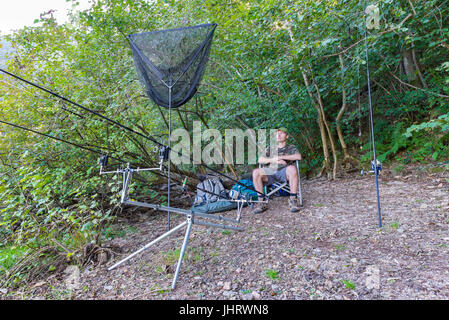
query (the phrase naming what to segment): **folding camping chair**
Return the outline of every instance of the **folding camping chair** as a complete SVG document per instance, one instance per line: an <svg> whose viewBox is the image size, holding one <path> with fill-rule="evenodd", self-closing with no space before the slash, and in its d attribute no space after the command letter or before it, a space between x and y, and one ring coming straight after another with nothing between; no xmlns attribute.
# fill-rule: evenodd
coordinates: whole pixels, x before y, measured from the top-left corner
<svg viewBox="0 0 449 320"><path fill-rule="evenodd" d="M290 193L290 186L289 186L287 181L283 183L281 183L275 182L275 183L271 185L271 188L267 194L267 190L269 186L265 185L264 186L264 192L268 198L273 195L277 193L278 191L283 190L289 193ZM296 160L296 165L298 180L298 185L297 196L300 207L304 206L303 205L303 200L301 188L301 183L299 165L299 160ZM259 163L259 168L261 168L261 166Z"/></svg>

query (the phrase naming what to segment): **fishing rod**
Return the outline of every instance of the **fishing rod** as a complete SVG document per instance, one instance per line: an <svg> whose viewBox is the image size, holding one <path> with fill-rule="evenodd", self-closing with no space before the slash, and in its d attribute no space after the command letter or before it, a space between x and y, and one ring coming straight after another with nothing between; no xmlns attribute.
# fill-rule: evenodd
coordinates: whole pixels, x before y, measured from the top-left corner
<svg viewBox="0 0 449 320"><path fill-rule="evenodd" d="M12 123L6 121L0 120L0 123L14 127L23 130L30 132L68 144L97 154L101 155L100 160L101 169L100 170L100 174L111 173L119 173L124 171L119 169L112 171L106 172L102 171L103 167L107 166L109 158L128 165L128 171L130 163L138 169L131 169L130 171L136 172L149 170L144 168L140 168L135 164L133 164L120 158L114 157L94 149L63 139L53 136L22 126ZM217 194L211 191L207 190L197 187L198 190L202 191L221 198L225 198L223 195ZM160 172L154 171L154 173L165 178L168 177ZM183 187L184 189L186 184L186 180L184 180ZM160 157L164 156L160 152ZM181 180L177 180L178 182Z"/></svg>
<svg viewBox="0 0 449 320"><path fill-rule="evenodd" d="M382 169L382 164L378 161L376 157L375 140L374 132L373 113L371 92L370 77L369 61L367 39L367 31L368 27L365 19L364 37L365 51L366 65L367 75L368 97L369 109L370 127L370 131L373 154L373 160L371 163L372 170L375 174L375 178L377 198L378 218L378 224L380 229L382 226L382 221L380 204L379 185L378 176L379 178L379 173ZM365 9L365 14L368 14L367 10ZM366 8L366 0L364 3Z"/></svg>
<svg viewBox="0 0 449 320"><path fill-rule="evenodd" d="M161 143L151 137L147 136L103 115L93 110L83 106L52 91L32 82L0 68L0 71L19 80L24 82L48 93L56 97L74 105L80 108L116 125L140 136L156 144L162 148L165 148L168 152L173 149ZM236 183L243 187L247 188L265 197L266 195L258 191L254 188L250 186L245 185L241 183L237 180L230 177L200 162L199 165ZM178 152L178 155L186 159L184 155L180 152Z"/></svg>
<svg viewBox="0 0 449 320"><path fill-rule="evenodd" d="M43 136L62 142L88 151L102 155L104 155L104 153L94 149L84 146L53 136L44 133L25 127L12 123L1 120L0 119L0 123L1 123L17 128L30 132ZM127 162L121 159L117 158L111 156L111 158L115 160L123 163L127 163Z"/></svg>
<svg viewBox="0 0 449 320"><path fill-rule="evenodd" d="M117 170L116 173L123 172L124 177L121 201L122 204L141 206L151 208L155 210L165 210L179 214L183 214L187 216L187 220L193 223L192 215L192 211L164 206L155 204L141 202L129 199L128 198L128 192L129 182L133 172L149 169L130 169L128 161L127 166L124 170ZM22 126L12 123L6 121L0 120L0 123L4 124L49 138L86 150L96 153L103 154L96 150L59 138ZM206 213L194 213L198 218L217 220L221 222L228 221L228 222L237 223L240 221L242 204L239 208L238 215L236 219L221 216L209 215ZM196 221L195 223L202 225L242 231L243 229L237 227L221 224L216 224L208 222ZM100 166L101 164L100 174L105 173L111 173L109 172L102 172L103 166L106 166L109 157L120 162L125 163L125 161L121 159L107 155L103 155L100 159ZM222 197L222 196L201 188L198 189L217 196L218 197ZM167 232L168 235L179 228L179 226ZM166 178L167 177L155 171L155 173ZM160 166L162 167L163 158L161 158ZM110 268L111 269L123 262L121 262ZM185 179L183 188L185 187Z"/></svg>
<svg viewBox="0 0 449 320"><path fill-rule="evenodd" d="M54 96L78 107L97 116L118 126L129 131L147 139L159 145L163 145L152 138L146 136L141 133L134 130L122 124L103 115L93 110L83 106L52 91L30 81L20 77L1 68L0 67L0 71L8 75L35 87L48 93Z"/></svg>

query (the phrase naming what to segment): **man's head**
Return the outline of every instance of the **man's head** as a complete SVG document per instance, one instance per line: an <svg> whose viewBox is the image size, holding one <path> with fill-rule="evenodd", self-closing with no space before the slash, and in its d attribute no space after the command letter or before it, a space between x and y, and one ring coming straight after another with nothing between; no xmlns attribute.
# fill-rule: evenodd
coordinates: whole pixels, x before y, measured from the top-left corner
<svg viewBox="0 0 449 320"><path fill-rule="evenodd" d="M286 128L284 127L279 127L277 131L277 141L282 143L283 142L287 141L288 137L288 133Z"/></svg>

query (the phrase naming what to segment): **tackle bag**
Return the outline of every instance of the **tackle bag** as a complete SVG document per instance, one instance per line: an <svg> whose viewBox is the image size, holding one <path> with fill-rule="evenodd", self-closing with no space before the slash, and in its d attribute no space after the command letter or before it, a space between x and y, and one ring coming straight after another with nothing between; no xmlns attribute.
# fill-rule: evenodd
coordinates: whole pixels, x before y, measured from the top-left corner
<svg viewBox="0 0 449 320"><path fill-rule="evenodd" d="M193 213L214 213L224 211L226 211L237 208L237 203L225 200L228 198L228 194L226 190L220 180L220 179L215 177L215 178L204 179L202 182L197 185L197 194L194 201L193 205L191 209Z"/></svg>
<svg viewBox="0 0 449 320"><path fill-rule="evenodd" d="M217 178L210 178L204 180L197 185L197 194L194 201L194 206L196 206L208 203L216 202L220 198L225 197L226 191L221 181Z"/></svg>
<svg viewBox="0 0 449 320"><path fill-rule="evenodd" d="M255 189L254 185L252 180L248 179L244 179L237 181L240 183L236 183L231 189L237 191L238 195L237 199L247 198L248 199L257 200L258 196L257 192L254 191Z"/></svg>

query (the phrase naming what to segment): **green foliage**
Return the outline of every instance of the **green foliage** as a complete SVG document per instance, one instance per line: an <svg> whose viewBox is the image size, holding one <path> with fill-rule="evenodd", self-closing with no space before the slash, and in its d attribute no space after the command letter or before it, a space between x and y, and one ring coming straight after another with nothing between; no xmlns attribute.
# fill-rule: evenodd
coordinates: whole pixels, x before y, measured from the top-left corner
<svg viewBox="0 0 449 320"><path fill-rule="evenodd" d="M265 273L265 275L269 277L269 278L273 280L277 280L279 275L279 271L271 269L267 269Z"/></svg>
<svg viewBox="0 0 449 320"><path fill-rule="evenodd" d="M0 275L4 274L18 262L28 250L27 248L10 245L11 246L0 246Z"/></svg>
<svg viewBox="0 0 449 320"><path fill-rule="evenodd" d="M432 131L436 132L439 129L441 133L446 134L449 132L449 113L437 117L439 118L432 120L431 120L427 122L423 122L417 125L413 125L408 128L404 135L407 137L411 137L412 136L414 132L427 131L427 132Z"/></svg>
<svg viewBox="0 0 449 320"><path fill-rule="evenodd" d="M356 286L355 285L352 281L348 280L341 280L341 281L345 286L348 289L355 290Z"/></svg>

